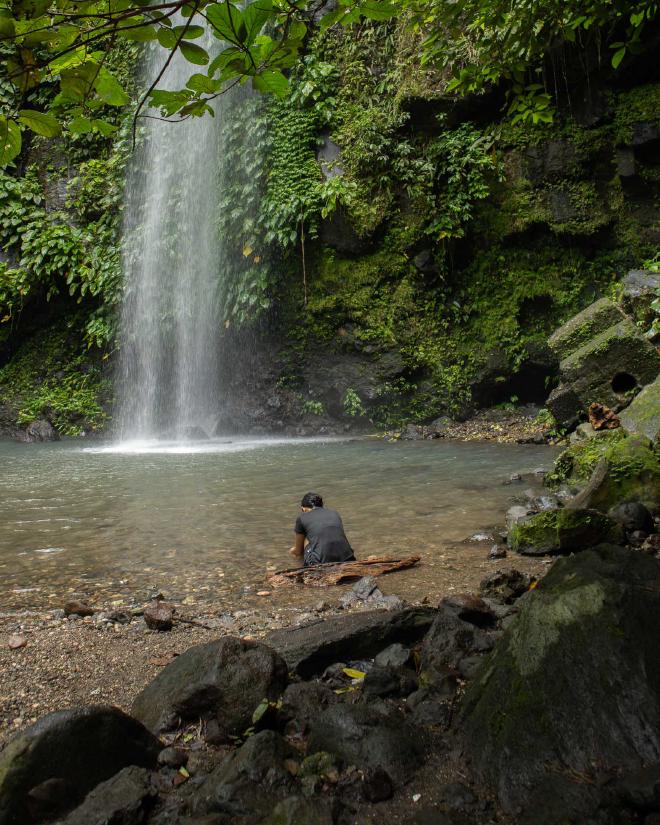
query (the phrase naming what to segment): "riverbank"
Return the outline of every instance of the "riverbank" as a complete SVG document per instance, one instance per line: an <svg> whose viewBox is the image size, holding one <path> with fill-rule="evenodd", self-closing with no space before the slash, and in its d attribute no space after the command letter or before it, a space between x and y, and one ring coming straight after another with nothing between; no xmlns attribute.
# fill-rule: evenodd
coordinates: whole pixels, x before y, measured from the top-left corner
<svg viewBox="0 0 660 825"><path fill-rule="evenodd" d="M17 732L49 712L77 705L108 703L128 711L135 696L167 663L190 647L226 635L259 640L274 629L310 624L333 615L346 615L370 608L369 603L345 610L340 604L351 592L350 585L327 588L292 587L273 591L264 584L259 597L256 592L240 595L241 608L226 603L215 606L176 603L178 618L199 623L202 627L178 621L168 633L149 630L141 616L130 615L139 608L134 600L105 602L89 600L96 614L88 617L64 617L62 609L36 611L20 610L0 614L0 671L4 674L0 687L0 749ZM435 562L443 565L443 579L424 588L412 583L410 571L379 578L379 586L386 595L406 595L401 601L413 605L434 605L447 596L477 591L480 580L498 570L512 566L538 579L550 567L548 561L527 557L493 560L488 558L491 542L483 533L480 540L458 543ZM10 649L9 638L17 636L26 641L24 648ZM418 571L421 576L429 576L429 568L422 565ZM89 599L89 593L78 593L80 599Z"/></svg>

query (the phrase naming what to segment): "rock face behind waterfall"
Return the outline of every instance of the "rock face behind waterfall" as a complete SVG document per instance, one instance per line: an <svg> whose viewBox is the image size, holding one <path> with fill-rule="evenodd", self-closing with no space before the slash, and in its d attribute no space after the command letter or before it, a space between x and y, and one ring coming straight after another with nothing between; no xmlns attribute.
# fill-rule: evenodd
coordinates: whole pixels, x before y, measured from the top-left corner
<svg viewBox="0 0 660 825"><path fill-rule="evenodd" d="M656 635L660 620L660 565L657 560L613 546L604 545L558 561L536 590L526 596L519 616L486 662L465 696L459 727L476 780L496 793L505 811L522 823L549 825L567 822L620 823L626 779L647 764L660 762L660 646Z"/></svg>

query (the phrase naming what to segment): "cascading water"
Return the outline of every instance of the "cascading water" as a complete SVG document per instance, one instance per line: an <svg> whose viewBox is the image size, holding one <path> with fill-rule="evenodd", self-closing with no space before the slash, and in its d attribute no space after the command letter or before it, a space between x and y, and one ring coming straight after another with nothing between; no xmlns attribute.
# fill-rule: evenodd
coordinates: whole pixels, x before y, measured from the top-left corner
<svg viewBox="0 0 660 825"><path fill-rule="evenodd" d="M219 142L219 117L206 116L170 124L154 118L147 119L142 143L130 166L127 177L123 261L125 284L121 321L120 379L118 386L118 436L122 441L162 438L178 440L193 437L201 429L210 434L214 431L218 392L219 297L223 266L223 248L217 229L216 216L222 185L217 159ZM169 89L183 89L193 67L177 52L158 87ZM151 81L162 66L164 51L154 46L145 60L145 75Z"/></svg>

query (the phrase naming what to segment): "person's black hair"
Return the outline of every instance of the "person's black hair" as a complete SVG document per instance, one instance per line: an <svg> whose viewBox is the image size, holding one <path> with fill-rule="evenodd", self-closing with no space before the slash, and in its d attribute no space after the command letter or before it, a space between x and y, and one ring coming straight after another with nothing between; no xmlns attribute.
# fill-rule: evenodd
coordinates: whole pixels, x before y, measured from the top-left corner
<svg viewBox="0 0 660 825"><path fill-rule="evenodd" d="M303 497L300 506L310 508L323 507L323 500L321 496L313 492L307 492Z"/></svg>

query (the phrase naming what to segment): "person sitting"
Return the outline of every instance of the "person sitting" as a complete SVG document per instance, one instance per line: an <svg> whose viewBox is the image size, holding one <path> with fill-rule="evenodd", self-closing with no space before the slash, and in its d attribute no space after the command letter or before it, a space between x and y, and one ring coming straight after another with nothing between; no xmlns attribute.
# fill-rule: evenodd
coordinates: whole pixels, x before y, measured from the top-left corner
<svg viewBox="0 0 660 825"><path fill-rule="evenodd" d="M303 567L332 562L355 561L355 556L345 534L341 518L335 510L325 507L321 496L310 491L301 500L301 512L296 521L294 529L295 535L295 544L288 552L295 558L303 559Z"/></svg>

